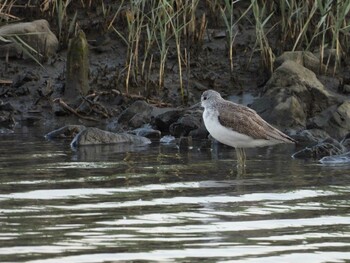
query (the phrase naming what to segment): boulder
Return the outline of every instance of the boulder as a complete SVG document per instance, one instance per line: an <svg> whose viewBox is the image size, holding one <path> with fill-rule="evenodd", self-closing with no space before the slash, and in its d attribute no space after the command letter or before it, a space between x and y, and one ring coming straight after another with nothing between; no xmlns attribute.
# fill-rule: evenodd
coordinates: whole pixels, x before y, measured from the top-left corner
<svg viewBox="0 0 350 263"><path fill-rule="evenodd" d="M124 144L122 143L138 145L142 146L143 145L149 144L152 142L147 138L130 134L119 134L95 128L90 127L83 130L78 134L74 138L71 143L71 148L75 148L79 146L89 145L108 144Z"/></svg>
<svg viewBox="0 0 350 263"><path fill-rule="evenodd" d="M137 100L139 101L136 101L121 113L118 118L118 124L120 124L125 126L134 128L138 128L144 125L145 124L150 123L152 115L152 111L153 107L146 102L142 100Z"/></svg>
<svg viewBox="0 0 350 263"><path fill-rule="evenodd" d="M8 54L11 56L20 56L25 55L24 49L29 52L27 48L21 44L21 40L38 52L45 58L49 57L55 54L58 48L59 43L57 38L54 33L50 29L49 24L46 20L42 19L30 22L18 23L10 24L0 27L0 36L7 40L7 44L3 45L0 50L0 56L5 56Z"/></svg>
<svg viewBox="0 0 350 263"><path fill-rule="evenodd" d="M202 116L202 112L200 111L196 111L188 110L185 115L181 117L169 127L170 134L176 137L184 137L188 136L190 132L195 130L201 129L203 125ZM196 133L192 132L192 135Z"/></svg>
<svg viewBox="0 0 350 263"><path fill-rule="evenodd" d="M154 119L152 123L154 125L162 132L168 133L169 131L170 125L174 123L183 115L184 111L183 109L177 109L173 108L166 110L166 111L154 116Z"/></svg>
<svg viewBox="0 0 350 263"><path fill-rule="evenodd" d="M312 71L317 74L318 73L325 70L325 65L321 63L319 58L309 51L289 51L285 52L275 60L275 68L281 66L284 62L289 61L293 61Z"/></svg>
<svg viewBox="0 0 350 263"><path fill-rule="evenodd" d="M316 77L315 73L293 61L287 60L275 71L265 87L265 92L262 97L254 101L251 107L257 111L265 120L281 128L298 129L304 129L308 118L312 117L326 109L330 106L338 102L338 97L327 91L320 81Z"/></svg>

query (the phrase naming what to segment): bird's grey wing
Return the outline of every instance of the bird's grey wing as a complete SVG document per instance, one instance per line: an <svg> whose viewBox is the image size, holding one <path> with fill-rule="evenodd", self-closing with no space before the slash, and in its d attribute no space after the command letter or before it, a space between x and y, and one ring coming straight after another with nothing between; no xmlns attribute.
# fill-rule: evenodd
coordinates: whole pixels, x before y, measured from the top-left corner
<svg viewBox="0 0 350 263"><path fill-rule="evenodd" d="M227 102L224 107L221 107L219 117L219 122L223 125L237 132L244 134L253 138L254 139L263 139L267 140L271 139L284 141L287 142L293 142L293 139L292 139L269 124L265 121L253 110L247 107L233 103Z"/></svg>

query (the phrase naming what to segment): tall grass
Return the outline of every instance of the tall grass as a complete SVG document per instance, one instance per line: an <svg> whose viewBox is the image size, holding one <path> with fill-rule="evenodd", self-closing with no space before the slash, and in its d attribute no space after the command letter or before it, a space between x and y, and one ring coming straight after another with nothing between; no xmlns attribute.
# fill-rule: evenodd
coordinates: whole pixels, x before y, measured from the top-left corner
<svg viewBox="0 0 350 263"><path fill-rule="evenodd" d="M189 1L181 0L149 0L147 1L130 1L125 12L125 17L127 25L127 30L122 30L115 27L112 27L116 33L125 43L127 47L127 55L125 61L125 86L126 92L129 92L130 84L130 80L137 84L141 80L146 87L150 87L148 81L150 80L153 68L158 68L158 87L157 91L159 95L164 88L164 81L170 50L176 54L177 70L179 77L179 88L182 101L185 102L185 89L183 79L183 66L187 67L186 62L189 60L185 58L190 51L189 46L198 46L203 40L206 22L201 20L198 28L195 14L199 0L193 0Z"/></svg>
<svg viewBox="0 0 350 263"><path fill-rule="evenodd" d="M57 26L57 30L61 43L67 42L69 37L74 31L76 22L82 17L70 10L78 5L91 11L98 6L106 20L106 31L111 30L126 45L124 69L120 73L124 83L126 93L130 92L130 87L143 85L145 94L155 94L162 95L166 90L167 85L165 75L170 71L175 71L178 75L179 94L184 104L189 88L188 81L191 77L191 63L203 55L203 44L207 28L224 29L226 32L228 64L226 69L234 76L235 44L238 30L251 25L255 30L255 44L253 43L253 53L260 54L261 66L264 72L272 73L275 58L285 51L300 50L317 51L320 57L320 61L325 63L327 72L335 72L341 65L341 61L347 54L349 50L349 24L350 0L310 0L306 1L292 0L252 0L248 1L240 0L151 0L110 1L106 0L96 1L44 0L39 7L42 13L49 14ZM3 20L11 16L11 10L16 0L0 0L0 14Z"/></svg>

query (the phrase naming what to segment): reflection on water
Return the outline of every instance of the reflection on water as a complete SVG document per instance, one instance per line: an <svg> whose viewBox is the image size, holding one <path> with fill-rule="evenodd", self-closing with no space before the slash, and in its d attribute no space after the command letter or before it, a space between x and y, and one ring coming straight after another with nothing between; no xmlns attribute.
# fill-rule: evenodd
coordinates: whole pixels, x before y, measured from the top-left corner
<svg viewBox="0 0 350 263"><path fill-rule="evenodd" d="M246 262L344 262L350 260L350 166L327 166L309 161L294 160L289 157L294 150L291 146L277 146L273 148L254 149L247 152L248 157L246 175L239 175L234 165L235 151L226 147L198 151L199 145L188 151L179 152L175 144L163 145L154 143L145 147L120 147L113 145L81 148L76 151L70 149L68 141L49 141L30 135L1 136L0 147L0 262L113 262L121 260L169 261Z"/></svg>

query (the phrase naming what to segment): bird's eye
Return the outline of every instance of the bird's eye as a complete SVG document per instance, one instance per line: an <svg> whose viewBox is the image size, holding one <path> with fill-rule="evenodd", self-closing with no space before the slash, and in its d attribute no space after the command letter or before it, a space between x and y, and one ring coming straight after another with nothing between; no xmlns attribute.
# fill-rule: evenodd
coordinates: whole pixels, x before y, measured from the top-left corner
<svg viewBox="0 0 350 263"><path fill-rule="evenodd" d="M204 95L203 100L207 100L207 96L205 96Z"/></svg>

